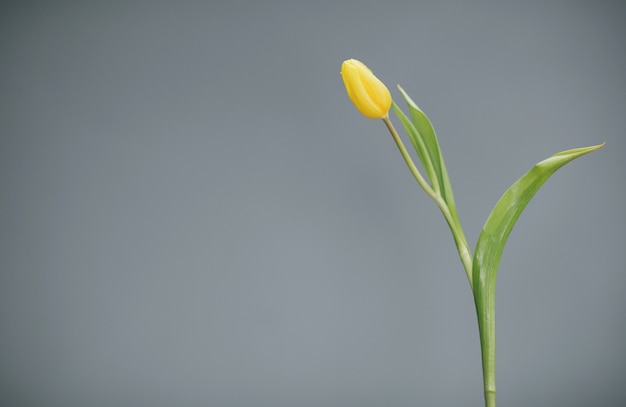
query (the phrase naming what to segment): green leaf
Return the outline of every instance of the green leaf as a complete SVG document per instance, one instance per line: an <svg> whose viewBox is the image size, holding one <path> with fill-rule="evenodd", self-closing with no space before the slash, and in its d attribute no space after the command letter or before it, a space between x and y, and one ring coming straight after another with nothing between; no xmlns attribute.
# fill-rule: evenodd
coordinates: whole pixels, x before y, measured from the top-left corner
<svg viewBox="0 0 626 407"><path fill-rule="evenodd" d="M574 159L603 147L604 144L560 152L537 164L533 168L514 183L502 196L496 204L488 218L478 239L473 262L473 289L478 319L482 352L483 368L486 394L495 389L495 290L498 268L503 250L508 237L515 223L524 209L535 194L548 178L557 170Z"/></svg>
<svg viewBox="0 0 626 407"><path fill-rule="evenodd" d="M399 90L403 96L409 108L412 122L422 143L425 147L426 153L435 173L436 182L439 186L434 189L439 190L450 211L455 223L455 227L460 229L461 227L457 212L453 194L451 184L435 131L429 119L426 115L409 96L402 87L398 86Z"/></svg>
<svg viewBox="0 0 626 407"><path fill-rule="evenodd" d="M453 235L454 240L470 284L473 285L472 272L472 256L459 219L450 180L433 126L428 118L402 88L398 86L409 108L411 120L392 102L392 106L400 119L430 180L432 188L437 196L433 198L441 209Z"/></svg>
<svg viewBox="0 0 626 407"><path fill-rule="evenodd" d="M461 260L471 286L473 284L472 271L472 256L459 219L449 177L434 129L429 119L419 108L402 88L398 86L409 108L411 119L407 117L401 109L392 101L392 106L403 125L424 168L430 181L430 190L425 192L435 201L440 208L451 231Z"/></svg>
<svg viewBox="0 0 626 407"><path fill-rule="evenodd" d="M515 223L533 196L551 175L563 166L574 159L603 147L604 144L560 152L537 164L528 172L514 183L502 196L494 207L485 224L477 242L474 258L474 265L475 269L473 274L475 291L483 290L494 285L501 256L507 239Z"/></svg>
<svg viewBox="0 0 626 407"><path fill-rule="evenodd" d="M392 107L399 118L408 135L410 140L429 179L431 187L438 193L440 192L438 178L423 139L416 127L400 108L392 100Z"/></svg>

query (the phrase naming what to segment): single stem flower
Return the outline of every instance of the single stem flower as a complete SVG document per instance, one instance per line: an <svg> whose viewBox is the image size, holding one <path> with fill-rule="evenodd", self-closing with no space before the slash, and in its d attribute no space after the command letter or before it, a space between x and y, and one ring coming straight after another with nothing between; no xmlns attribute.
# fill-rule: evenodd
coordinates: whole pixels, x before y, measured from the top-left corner
<svg viewBox="0 0 626 407"><path fill-rule="evenodd" d="M383 119L411 173L423 190L439 207L451 230L474 297L479 328L483 370L485 407L496 407L495 364L495 286L499 263L507 239L519 216L537 191L554 172L574 159L603 147L603 144L560 152L537 164L515 182L502 196L491 211L478 239L473 256L464 235L456 209L450 181L435 132L427 116L420 110L403 89L398 87L410 111L409 117L392 101L390 93L383 83L361 62L351 59L343 63L341 73L349 98L363 115L369 118ZM387 114L392 106L405 129L430 182L418 170Z"/></svg>

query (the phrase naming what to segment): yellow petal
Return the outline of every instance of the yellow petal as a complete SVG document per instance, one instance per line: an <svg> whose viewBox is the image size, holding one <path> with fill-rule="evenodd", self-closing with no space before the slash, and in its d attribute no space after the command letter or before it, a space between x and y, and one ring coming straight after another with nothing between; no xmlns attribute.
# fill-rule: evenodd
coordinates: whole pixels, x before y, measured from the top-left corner
<svg viewBox="0 0 626 407"><path fill-rule="evenodd" d="M372 72L368 67L358 60L351 59L343 62L341 72L348 96L358 110L366 117L376 119L381 119L387 117L391 104L392 99L389 91L386 87Z"/></svg>

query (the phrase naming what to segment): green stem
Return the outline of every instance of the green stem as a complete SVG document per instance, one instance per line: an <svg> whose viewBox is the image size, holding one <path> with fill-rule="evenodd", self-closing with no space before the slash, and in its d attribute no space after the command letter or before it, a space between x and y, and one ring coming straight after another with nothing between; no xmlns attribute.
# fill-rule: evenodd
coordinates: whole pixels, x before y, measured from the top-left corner
<svg viewBox="0 0 626 407"><path fill-rule="evenodd" d="M411 173L414 177L418 183L427 194L430 197L437 202L440 197L431 187L425 180L415 165L410 156L397 132L395 128L388 117L382 119L394 139L395 142L398 147L403 158L408 166Z"/></svg>
<svg viewBox="0 0 626 407"><path fill-rule="evenodd" d="M495 324L495 305L493 296L489 296L482 301L477 301L475 297L478 320L481 349L484 387L485 407L496 407L496 386L495 363L496 359Z"/></svg>
<svg viewBox="0 0 626 407"><path fill-rule="evenodd" d="M490 296L485 300L477 301L476 295L474 295L478 319L481 347L485 403L485 407L496 407L495 366L495 311L494 296ZM472 277L473 263L472 255L462 230L457 227L449 208L440 193L434 190L426 181L419 171L390 120L387 116L383 119L412 175L429 197L435 201L446 219L454 238L460 258L466 273L471 288L474 294L474 283Z"/></svg>
<svg viewBox="0 0 626 407"><path fill-rule="evenodd" d="M410 155L404 145L395 128L388 117L382 119L392 136L399 150L411 173L422 188L431 199L433 199L440 209L449 226L456 244L458 252L470 285L473 289L472 268L472 256L468 245L462 230L457 228L452 215L446 203L440 193L436 192L425 180L415 165Z"/></svg>

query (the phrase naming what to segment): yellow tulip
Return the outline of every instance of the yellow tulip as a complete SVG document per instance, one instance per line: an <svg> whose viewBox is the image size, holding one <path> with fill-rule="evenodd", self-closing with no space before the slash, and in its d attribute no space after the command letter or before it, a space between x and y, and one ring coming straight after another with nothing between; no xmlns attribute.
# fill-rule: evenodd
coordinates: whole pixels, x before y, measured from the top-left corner
<svg viewBox="0 0 626 407"><path fill-rule="evenodd" d="M343 62L341 72L348 96L355 106L365 117L375 119L382 119L388 117L388 112L391 106L392 101L390 93L386 86L376 77L368 67L361 62L354 59L350 59Z"/></svg>

